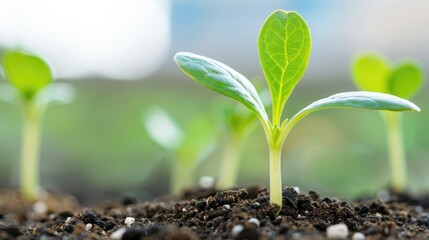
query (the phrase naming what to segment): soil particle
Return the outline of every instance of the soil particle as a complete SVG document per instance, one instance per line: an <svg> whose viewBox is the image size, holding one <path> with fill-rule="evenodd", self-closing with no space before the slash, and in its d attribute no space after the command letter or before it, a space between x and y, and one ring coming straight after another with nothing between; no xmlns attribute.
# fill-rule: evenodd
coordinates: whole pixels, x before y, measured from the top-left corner
<svg viewBox="0 0 429 240"><path fill-rule="evenodd" d="M3 191L0 198L0 239L110 239L149 239L300 239L328 239L327 229L333 226L341 226L343 230L347 229L349 239L391 239L429 239L429 205L420 204L428 198L414 198L409 195L389 192L381 198L359 200L354 202L325 197L321 198L317 192L299 193L292 187L283 188L283 204L282 209L269 203L269 191L260 187L246 188L217 192L212 189L186 193L181 199L171 198L163 198L150 202L140 202L135 198L127 196L116 200L104 201L94 208L85 208L79 205L70 197L51 194L45 199L39 200L46 204L46 212L34 212L34 202L23 202L15 191Z"/></svg>

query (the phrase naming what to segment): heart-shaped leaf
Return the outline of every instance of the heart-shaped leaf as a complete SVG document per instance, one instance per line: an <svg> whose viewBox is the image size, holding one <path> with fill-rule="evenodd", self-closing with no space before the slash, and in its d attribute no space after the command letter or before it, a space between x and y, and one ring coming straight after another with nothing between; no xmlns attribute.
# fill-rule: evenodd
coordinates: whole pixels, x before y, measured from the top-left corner
<svg viewBox="0 0 429 240"><path fill-rule="evenodd" d="M388 60L379 54L375 53L364 53L357 57L352 64L351 73L356 85L361 89L367 91L383 92L404 98L410 98L422 87L424 78L422 68L418 62L411 60L403 61L392 68L390 66Z"/></svg>
<svg viewBox="0 0 429 240"><path fill-rule="evenodd" d="M356 85L361 89L367 91L372 91L376 92L389 93L388 90L387 83L390 72L391 72L388 60L382 56L376 53L364 53L355 58L354 62L353 60L351 71L353 79Z"/></svg>
<svg viewBox="0 0 429 240"><path fill-rule="evenodd" d="M36 56L20 51L11 51L5 53L3 61L5 75L7 80L16 88L27 98L31 99L36 95L39 90L48 85L52 82L52 77L51 72L47 63L40 58Z"/></svg>
<svg viewBox="0 0 429 240"><path fill-rule="evenodd" d="M422 87L423 83L423 75L422 68L417 62L413 61L406 61L397 65L392 72L389 77L388 82L389 93L403 98L410 98Z"/></svg>
<svg viewBox="0 0 429 240"><path fill-rule="evenodd" d="M267 117L264 106L251 82L239 73L224 64L212 59L195 54L182 52L178 52L174 58L178 66L189 76L196 81L212 90L234 99L240 102L265 121Z"/></svg>
<svg viewBox="0 0 429 240"><path fill-rule="evenodd" d="M258 46L260 61L271 92L273 112L273 122L275 125L279 123L284 106L287 100L294 88L301 79L305 72L309 61L311 49L311 36L310 31L304 19L297 12L287 12L283 10L277 10L269 16L261 29L258 42Z"/></svg>

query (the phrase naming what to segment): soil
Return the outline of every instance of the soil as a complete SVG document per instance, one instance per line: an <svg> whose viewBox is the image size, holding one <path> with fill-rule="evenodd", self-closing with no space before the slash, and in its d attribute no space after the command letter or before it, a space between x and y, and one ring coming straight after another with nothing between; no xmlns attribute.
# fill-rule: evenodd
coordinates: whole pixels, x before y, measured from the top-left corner
<svg viewBox="0 0 429 240"><path fill-rule="evenodd" d="M345 227L346 235L339 238L350 239L429 239L429 197L414 198L406 194L396 194L386 191L378 197L353 201L344 201L334 198L322 198L314 191L298 194L295 189L284 186L282 210L277 214L278 208L269 204L269 195L266 188L254 187L217 192L213 190L188 193L180 199L164 198L149 202L140 202L132 197L123 197L117 200L104 201L93 208L87 208L79 205L73 197L59 195L48 193L36 202L26 202L21 200L16 191L6 190L0 191L0 239L65 239L69 240L83 239L210 239L326 239L333 236L327 234L327 229L334 225Z"/></svg>

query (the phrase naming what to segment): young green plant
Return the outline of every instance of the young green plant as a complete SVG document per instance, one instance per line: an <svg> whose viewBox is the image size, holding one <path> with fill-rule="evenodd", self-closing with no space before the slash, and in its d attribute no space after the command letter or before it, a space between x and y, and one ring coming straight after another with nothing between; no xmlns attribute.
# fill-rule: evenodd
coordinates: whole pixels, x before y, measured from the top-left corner
<svg viewBox="0 0 429 240"><path fill-rule="evenodd" d="M222 140L222 148L223 152L220 163L216 186L217 189L227 189L235 187L236 184L240 160L245 142L256 127L257 119L255 115L245 109L241 106L227 104L223 104L223 110L221 116L222 116L221 127L223 135ZM217 103L222 104L222 101Z"/></svg>
<svg viewBox="0 0 429 240"><path fill-rule="evenodd" d="M3 57L3 71L6 79L10 85L1 84L0 89L0 100L6 101L19 106L23 114L23 133L21 149L20 176L20 192L23 199L30 200L36 199L38 195L39 181L39 154L40 140L41 120L46 107L51 101L65 102L69 102L73 94L69 86L62 84L52 84L53 79L50 68L46 62L40 58L36 56L20 50L6 51Z"/></svg>
<svg viewBox="0 0 429 240"><path fill-rule="evenodd" d="M205 117L200 117L194 118L184 130L176 123L165 110L160 107L152 107L143 113L143 122L149 136L159 145L169 152L174 160L171 163L171 181L170 185L172 194L177 195L182 194L184 190L188 190L194 186L195 178L195 170L202 161L206 159L208 154L213 147L213 135L212 131L207 131L212 125L210 120Z"/></svg>
<svg viewBox="0 0 429 240"><path fill-rule="evenodd" d="M366 52L357 56L352 63L351 68L351 74L355 84L362 90L379 92L391 94L399 97L409 99L422 87L424 78L423 70L419 63L412 59L405 60L393 65L386 58L379 54L374 52ZM407 182L407 174L401 122L402 115L397 112L380 112L383 118L386 126L391 173L391 186L394 191L402 191L406 188Z"/></svg>
<svg viewBox="0 0 429 240"><path fill-rule="evenodd" d="M272 116L270 120L262 102L251 82L242 75L224 64L209 58L190 53L182 52L177 53L174 58L179 67L190 77L201 84L217 92L240 102L256 115L260 121L265 132L268 143L270 155L270 202L282 207L281 160L281 151L285 139L293 127L302 119L309 114L318 110L334 108L352 108L374 110L407 111L407 110L420 111L418 107L409 101L388 94L369 92L348 92L336 94L314 102L300 111L291 118L281 121L281 117L284 106L294 88L303 76L309 61L311 48L311 38L309 29L304 19L297 12L287 12L283 10L277 10L269 16L262 27L259 35L258 46L260 60L270 91L272 99Z"/></svg>

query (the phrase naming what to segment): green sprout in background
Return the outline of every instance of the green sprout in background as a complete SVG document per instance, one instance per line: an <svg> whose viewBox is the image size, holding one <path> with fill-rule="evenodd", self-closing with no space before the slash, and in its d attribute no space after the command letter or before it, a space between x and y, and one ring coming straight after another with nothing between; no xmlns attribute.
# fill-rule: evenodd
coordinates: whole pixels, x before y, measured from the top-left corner
<svg viewBox="0 0 429 240"><path fill-rule="evenodd" d="M246 141L254 130L256 126L257 120L256 116L242 107L243 106L232 106L223 104L224 107L222 112L223 120L221 125L223 136L221 137L222 141L223 155L222 153L219 169L216 187L219 189L228 189L236 187L237 178L240 160L244 145Z"/></svg>
<svg viewBox="0 0 429 240"><path fill-rule="evenodd" d="M264 74L268 83L272 99L272 118L269 119L261 99L250 81L242 75L224 64L209 58L190 53L182 52L176 54L174 58L179 67L189 76L196 81L212 90L231 98L241 103L257 116L263 127L267 138L270 155L270 203L278 205L281 209L282 203L281 150L285 139L295 124L309 114L318 110L334 108L352 108L374 110L407 111L407 110L420 111L418 107L407 100L387 94L371 92L349 92L336 94L314 102L300 111L290 119L281 120L283 108L290 94L303 76L309 61L311 49L311 38L309 29L304 19L297 12L287 12L283 10L277 10L268 17L260 32L258 44L259 55Z"/></svg>
<svg viewBox="0 0 429 240"><path fill-rule="evenodd" d="M215 114L222 117L222 121L220 121L221 139L222 153L221 160L217 177L216 189L229 189L237 186L237 180L240 161L244 150L244 146L248 139L256 128L258 119L257 119L256 115L249 111L241 105L234 105L221 101L215 101L215 107L222 110ZM267 88L259 92L259 94L265 102L265 108L270 106L269 92Z"/></svg>
<svg viewBox="0 0 429 240"><path fill-rule="evenodd" d="M20 192L23 199L29 200L33 200L38 197L39 183L39 159L40 141L41 121L46 107L51 101L67 102L71 101L73 93L68 85L64 84L52 84L53 80L51 71L47 63L37 56L21 51L6 51L3 57L3 68L4 76L10 85L0 84L0 100L6 101L19 106L23 114L23 134L21 150L20 177Z"/></svg>
<svg viewBox="0 0 429 240"><path fill-rule="evenodd" d="M214 137L212 132L206 130L211 128L212 123L208 117L199 117L195 118L183 129L175 122L165 110L160 107L152 107L143 114L143 123L150 137L159 145L168 151L173 159L171 163L171 193L175 195L179 195L185 190L191 189L195 184L195 170L201 162L205 160L213 148L213 141Z"/></svg>
<svg viewBox="0 0 429 240"><path fill-rule="evenodd" d="M371 91L391 94L402 98L409 99L419 90L422 88L424 77L423 71L421 66L417 61L409 59L401 61L394 65L391 64L388 59L379 54L367 52L359 55L353 61L351 68L351 74L354 81L358 88L367 91ZM402 114L397 112L381 112L383 118L386 125L391 172L391 186L393 191L402 191L406 188L407 182L407 175L401 122Z"/></svg>

